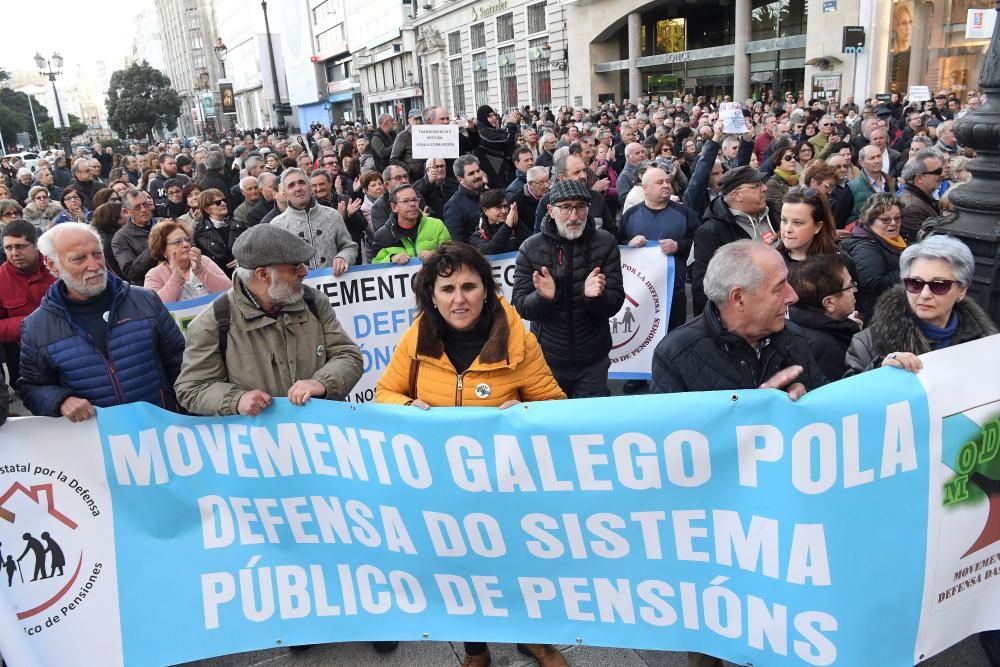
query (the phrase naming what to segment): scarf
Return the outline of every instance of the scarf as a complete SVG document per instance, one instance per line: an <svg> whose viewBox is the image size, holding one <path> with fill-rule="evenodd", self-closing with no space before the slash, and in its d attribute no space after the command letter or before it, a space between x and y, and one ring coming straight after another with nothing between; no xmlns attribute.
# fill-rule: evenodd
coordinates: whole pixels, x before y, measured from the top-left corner
<svg viewBox="0 0 1000 667"><path fill-rule="evenodd" d="M945 327L940 328L918 319L917 324L921 331L931 344L934 349L939 349L951 346L951 341L958 328L959 320L957 312L953 310L949 320Z"/></svg>
<svg viewBox="0 0 1000 667"><path fill-rule="evenodd" d="M773 172L791 186L797 186L799 183L799 178L798 174L794 173L787 172L777 167Z"/></svg>
<svg viewBox="0 0 1000 667"><path fill-rule="evenodd" d="M872 230L870 230L873 234L894 249L899 250L900 252L906 248L906 243L902 236L898 234L895 239L890 239L877 233Z"/></svg>

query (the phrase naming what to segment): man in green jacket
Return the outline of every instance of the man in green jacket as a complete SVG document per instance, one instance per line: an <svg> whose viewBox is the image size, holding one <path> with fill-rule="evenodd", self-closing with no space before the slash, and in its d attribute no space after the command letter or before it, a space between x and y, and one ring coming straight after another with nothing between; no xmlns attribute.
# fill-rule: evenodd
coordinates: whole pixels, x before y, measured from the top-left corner
<svg viewBox="0 0 1000 667"><path fill-rule="evenodd" d="M239 266L233 274L233 287L217 298L227 300L206 309L190 323L181 371L174 387L180 404L194 415L258 415L270 405L273 397L287 397L293 404L302 405L312 397L342 400L362 376L361 350L342 329L326 296L303 283L307 264L316 251L296 235L271 225L256 225L241 235L232 249Z"/></svg>
<svg viewBox="0 0 1000 667"><path fill-rule="evenodd" d="M389 204L392 212L386 224L379 228L374 235L372 251L374 255L372 263L393 263L404 265L414 258L422 259L441 245L451 240L448 229L441 220L424 214L419 207L419 197L412 185L402 185L392 191L389 197Z"/></svg>

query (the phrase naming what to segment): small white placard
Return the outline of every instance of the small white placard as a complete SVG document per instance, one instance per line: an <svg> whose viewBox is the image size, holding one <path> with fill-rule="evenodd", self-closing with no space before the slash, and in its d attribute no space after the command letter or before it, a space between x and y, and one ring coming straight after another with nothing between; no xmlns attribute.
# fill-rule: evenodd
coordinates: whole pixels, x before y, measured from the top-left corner
<svg viewBox="0 0 1000 667"><path fill-rule="evenodd" d="M459 154L459 129L457 125L447 124L445 125L416 125L411 128L412 136L412 154L415 159L446 158L457 158Z"/></svg>
<svg viewBox="0 0 1000 667"><path fill-rule="evenodd" d="M909 102L924 102L932 99L932 95L928 86L909 86L908 96Z"/></svg>
<svg viewBox="0 0 1000 667"><path fill-rule="evenodd" d="M747 129L745 119L740 104L736 102L724 102L720 104L719 118L724 122L723 132L727 134L743 134Z"/></svg>
<svg viewBox="0 0 1000 667"><path fill-rule="evenodd" d="M969 9L967 13L967 22L965 35L967 39L990 39L994 31L996 22L997 14L996 10L992 9Z"/></svg>

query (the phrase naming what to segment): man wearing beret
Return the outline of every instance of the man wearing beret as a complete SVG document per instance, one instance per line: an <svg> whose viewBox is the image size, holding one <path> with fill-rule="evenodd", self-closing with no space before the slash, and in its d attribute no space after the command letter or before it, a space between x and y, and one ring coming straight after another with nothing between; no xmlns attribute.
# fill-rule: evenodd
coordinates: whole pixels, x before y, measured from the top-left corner
<svg viewBox="0 0 1000 667"><path fill-rule="evenodd" d="M537 336L546 360L560 386L569 397L576 398L608 395L609 352L612 344L609 319L617 314L624 302L624 293L620 254L615 235L604 229L599 229L590 214L591 192L580 180L562 179L550 190L546 214L541 222L541 231L525 240L517 256L512 302L522 317L532 322L532 330Z"/></svg>
<svg viewBox="0 0 1000 667"><path fill-rule="evenodd" d="M190 323L181 371L175 385L179 403L194 415L258 415L269 406L273 397L287 397L293 404L301 405L313 397L342 400L362 375L362 360L358 346L343 331L326 296L302 283L315 250L304 240L273 225L258 225L243 233L232 248L238 264L233 276L233 286Z"/></svg>
<svg viewBox="0 0 1000 667"><path fill-rule="evenodd" d="M752 167L744 166L727 171L718 181L720 194L707 206L701 225L695 233L692 252L691 277L694 314L699 315L706 305L703 283L708 264L717 249L731 242L742 239L758 240L775 247L780 239L777 226L769 219L765 196L767 175L756 171Z"/></svg>

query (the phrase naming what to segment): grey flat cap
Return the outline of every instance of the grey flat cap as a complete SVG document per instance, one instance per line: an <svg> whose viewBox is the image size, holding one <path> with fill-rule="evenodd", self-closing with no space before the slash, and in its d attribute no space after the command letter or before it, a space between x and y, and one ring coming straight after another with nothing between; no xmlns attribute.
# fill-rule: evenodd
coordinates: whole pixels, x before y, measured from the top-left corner
<svg viewBox="0 0 1000 667"><path fill-rule="evenodd" d="M301 263L306 263L315 255L315 249L305 241L292 233L263 222L251 228L241 235L233 246L233 254L240 267L251 269L281 264L297 265Z"/></svg>

